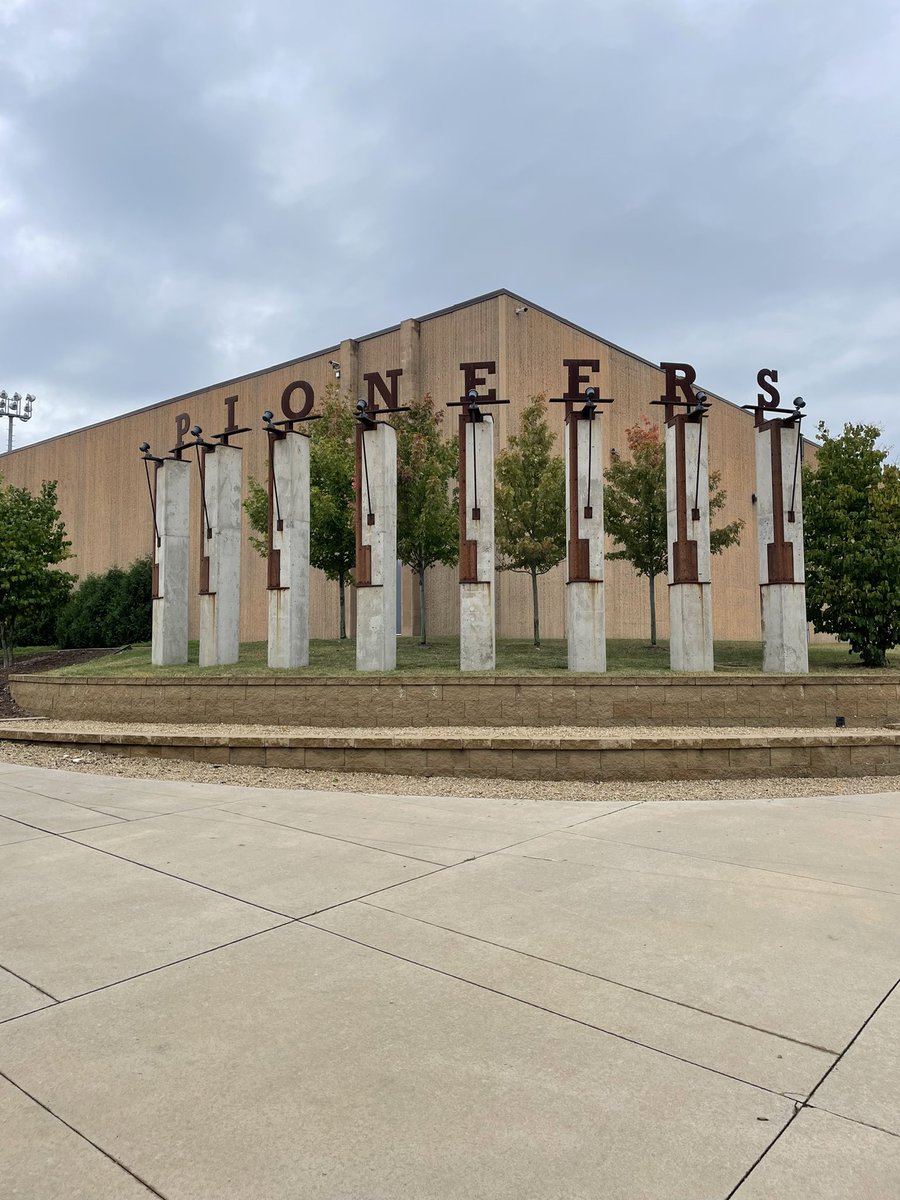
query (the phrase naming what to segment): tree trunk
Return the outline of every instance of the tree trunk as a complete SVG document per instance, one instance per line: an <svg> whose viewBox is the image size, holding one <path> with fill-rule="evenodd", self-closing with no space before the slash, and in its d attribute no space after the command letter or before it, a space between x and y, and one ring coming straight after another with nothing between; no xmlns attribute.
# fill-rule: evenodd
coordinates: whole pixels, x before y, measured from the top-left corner
<svg viewBox="0 0 900 1200"><path fill-rule="evenodd" d="M652 574L648 576L649 580L650 606L651 636L651 646L657 646L657 625L656 608L655 585L655 575Z"/></svg>
<svg viewBox="0 0 900 1200"><path fill-rule="evenodd" d="M339 622L339 637L342 641L347 638L346 627L345 604L345 576L343 571L341 571L338 578L339 586L339 611L340 615Z"/></svg>
<svg viewBox="0 0 900 1200"><path fill-rule="evenodd" d="M425 571L424 566L417 569L419 585L420 617L420 644L424 646L427 642L426 596Z"/></svg>
<svg viewBox="0 0 900 1200"><path fill-rule="evenodd" d="M2 663L5 668L11 668L13 663L13 645L5 627L0 626L0 647L2 647Z"/></svg>
<svg viewBox="0 0 900 1200"><path fill-rule="evenodd" d="M531 569L532 589L533 617L533 625L534 645L539 648L541 644L540 635L539 602L538 595L537 570L533 568Z"/></svg>

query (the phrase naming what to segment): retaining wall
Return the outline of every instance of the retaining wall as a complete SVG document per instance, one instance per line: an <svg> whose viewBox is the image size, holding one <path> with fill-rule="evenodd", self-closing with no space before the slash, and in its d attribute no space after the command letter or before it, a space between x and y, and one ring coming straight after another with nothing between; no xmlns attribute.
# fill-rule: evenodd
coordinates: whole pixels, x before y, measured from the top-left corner
<svg viewBox="0 0 900 1200"><path fill-rule="evenodd" d="M149 677L84 679L28 675L10 677L13 699L29 713L63 719L89 719L211 724L256 724L370 728L480 726L723 726L824 728L843 716L848 726L878 727L900 721L900 675L822 675L798 677L740 675L613 678L564 676L445 678L355 676L335 678L262 677L208 678Z"/></svg>

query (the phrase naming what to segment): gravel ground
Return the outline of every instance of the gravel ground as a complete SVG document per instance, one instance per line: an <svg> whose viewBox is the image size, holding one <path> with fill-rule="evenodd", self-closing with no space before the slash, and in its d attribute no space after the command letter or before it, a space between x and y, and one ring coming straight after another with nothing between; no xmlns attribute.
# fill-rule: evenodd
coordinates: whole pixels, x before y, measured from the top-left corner
<svg viewBox="0 0 900 1200"><path fill-rule="evenodd" d="M790 778L734 781L728 780L596 783L412 777L363 773L340 773L285 769L211 765L178 760L138 759L33 744L0 742L0 762L118 777L199 782L284 789L362 792L393 795L417 795L556 800L699 800L744 799L893 792L898 781L883 777L806 779Z"/></svg>
<svg viewBox="0 0 900 1200"><path fill-rule="evenodd" d="M545 726L335 727L288 725L140 723L66 720L30 718L0 720L0 739L5 729L13 726L38 731L55 731L68 734L90 733L213 736L228 738L232 736L261 737L281 736L302 737L341 737L392 736L416 739L442 737L466 739L491 737L500 740L505 737L540 739L579 738L630 738L644 736L656 738L729 738L765 735L861 737L889 732L883 727L855 727L836 730L833 725L820 727L774 727L645 726Z"/></svg>

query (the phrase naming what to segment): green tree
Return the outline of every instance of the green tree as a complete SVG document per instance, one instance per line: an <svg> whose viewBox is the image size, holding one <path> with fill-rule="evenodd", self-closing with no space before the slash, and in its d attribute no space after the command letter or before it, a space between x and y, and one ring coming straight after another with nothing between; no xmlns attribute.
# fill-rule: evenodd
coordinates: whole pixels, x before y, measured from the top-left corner
<svg viewBox="0 0 900 1200"><path fill-rule="evenodd" d="M839 436L832 437L823 423L817 428L821 441L815 468L803 467L803 492L807 605L808 616L818 631L831 633L848 642L867 667L885 667L887 652L900 642L900 466L886 462L889 453L875 444L881 432L877 426L847 423Z"/></svg>
<svg viewBox="0 0 900 1200"><path fill-rule="evenodd" d="M248 479L248 493L242 505L247 515L252 532L249 536L249 541L256 552L262 557L266 557L268 548L267 541L268 506L268 495L266 486L261 483L251 475Z"/></svg>
<svg viewBox="0 0 900 1200"><path fill-rule="evenodd" d="M553 453L554 436L547 424L547 405L543 395L532 396L523 411L519 433L509 438L508 445L497 458L495 499L496 543L500 557L499 569L529 573L531 577L534 645L540 647L540 623L537 579L565 557L566 545L565 467L562 458Z"/></svg>
<svg viewBox="0 0 900 1200"><path fill-rule="evenodd" d="M458 560L458 489L450 489L457 469L458 453L457 438L445 443L442 437L443 414L435 411L432 397L428 394L413 403L397 424L398 490L397 500L398 558L416 574L419 588L421 645L427 643L426 571L437 562L453 566Z"/></svg>
<svg viewBox="0 0 900 1200"><path fill-rule="evenodd" d="M25 489L0 482L0 643L4 666L11 666L19 622L33 621L50 610L61 607L70 592L74 576L53 567L69 558L70 546L57 504L56 482L45 481L36 495Z"/></svg>
<svg viewBox="0 0 900 1200"><path fill-rule="evenodd" d="M355 419L349 397L342 398L336 385L332 384L325 391L318 421L310 423L310 561L312 566L322 570L328 579L339 582L339 637L346 639L346 614L345 591L355 565L356 538L354 521ZM267 552L268 496L266 487L251 477L249 481L248 496L243 505L253 531L250 540L255 550L264 557Z"/></svg>
<svg viewBox="0 0 900 1200"><path fill-rule="evenodd" d="M650 633L652 646L657 644L655 578L668 572L668 552L665 451L658 427L645 418L642 424L625 430L631 460L623 459L616 450L611 450L611 466L605 471L604 508L605 531L620 548L606 554L608 559L630 561L637 575L648 578L650 605ZM727 547L739 543L744 521L739 519L718 529L710 529L710 547L713 554L721 553ZM721 487L721 472L709 472L709 502L710 520L725 505L727 494Z"/></svg>

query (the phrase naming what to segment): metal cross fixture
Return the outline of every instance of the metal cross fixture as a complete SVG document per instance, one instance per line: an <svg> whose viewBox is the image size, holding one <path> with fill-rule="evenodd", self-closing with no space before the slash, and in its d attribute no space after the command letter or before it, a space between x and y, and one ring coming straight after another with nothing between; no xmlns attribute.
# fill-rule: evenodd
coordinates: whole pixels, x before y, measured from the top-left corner
<svg viewBox="0 0 900 1200"><path fill-rule="evenodd" d="M508 405L511 401L481 397L476 389L472 389L458 401L447 403L447 407L456 407L465 410L460 414L459 423L460 486L460 510L463 514L468 503L466 471L466 448L465 425L483 422L485 414L481 410L483 406L495 406ZM480 520L480 506L478 501L477 456L473 452L473 489L471 513L471 520Z"/></svg>
<svg viewBox="0 0 900 1200"><path fill-rule="evenodd" d="M594 422L600 414L599 406L615 403L612 398L601 398L596 387L590 384L582 392L582 385L588 383L589 377L583 370L596 373L600 371L600 361L595 359L565 359L563 365L568 369L568 388L561 397L551 398L550 403L565 404L565 423L567 428L568 490L567 514L568 520L567 553L569 582L590 582L592 578L590 566L590 538L581 536L580 519L590 520L594 518L593 485ZM585 500L583 508L579 514L579 485L580 467L579 424L582 420L588 422L587 471Z"/></svg>
<svg viewBox="0 0 900 1200"><path fill-rule="evenodd" d="M276 421L272 410L265 410L262 415L263 427L268 436L268 510L267 533L267 557L268 587L273 590L281 588L281 551L274 546L273 533L283 531L284 527L280 504L275 467L275 443L284 440L290 432L302 436L309 436L305 430L296 429L294 425L321 419L321 414L309 414Z"/></svg>
<svg viewBox="0 0 900 1200"><path fill-rule="evenodd" d="M169 456L161 457L153 454L149 443L145 440L138 447L145 465L145 472L152 515L156 549L161 549L162 541L158 521L157 507L158 471L161 465L167 461L181 461L181 453L172 451ZM152 599L159 599L159 561L154 553L152 567ZM154 466L153 477L151 481L150 466L151 462Z"/></svg>
<svg viewBox="0 0 900 1200"><path fill-rule="evenodd" d="M382 417L382 423L391 423L385 419L388 415L410 411L408 406L388 407L384 408L370 407L366 399L360 398L356 404L355 416L358 423L356 444L357 454L357 478L359 479L360 468L365 478L366 500L366 523L370 526L375 525L375 514L372 505L364 434L377 428L378 418ZM361 486L358 486L358 506L361 506Z"/></svg>
<svg viewBox="0 0 900 1200"><path fill-rule="evenodd" d="M799 427L805 415L802 410L806 407L806 402L799 396L795 398L790 409L778 407L780 403L780 393L766 381L770 378L777 383L778 377L777 371L760 371L758 381L770 395L768 399L761 393L757 393L757 403L742 405L741 408L754 412L756 429L764 429L770 427L789 428L795 424ZM787 518L789 523L796 523L795 501L802 451L802 434L798 432L793 473L791 500ZM773 469L773 480L781 477L781 442L780 431L777 437L773 428L772 441ZM772 420L766 419L780 413Z"/></svg>

